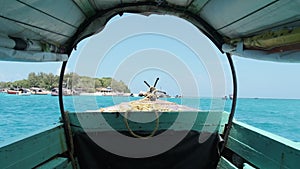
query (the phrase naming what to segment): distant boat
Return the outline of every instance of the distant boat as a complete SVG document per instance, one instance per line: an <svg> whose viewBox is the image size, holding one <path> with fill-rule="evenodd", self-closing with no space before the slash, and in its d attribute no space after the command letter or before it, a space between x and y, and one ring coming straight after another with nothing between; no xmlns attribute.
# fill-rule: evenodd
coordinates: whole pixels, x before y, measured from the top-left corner
<svg viewBox="0 0 300 169"><path fill-rule="evenodd" d="M141 97L145 96L147 92L143 91L140 91L138 95L140 97Z"/></svg>
<svg viewBox="0 0 300 169"><path fill-rule="evenodd" d="M72 90L65 88L63 88L63 96L71 96L75 94L75 93L77 93ZM57 88L53 88L51 91L51 96L58 96L59 94L59 89Z"/></svg>
<svg viewBox="0 0 300 169"><path fill-rule="evenodd" d="M131 93L130 96L133 97L139 97L139 94L133 93Z"/></svg>
<svg viewBox="0 0 300 169"><path fill-rule="evenodd" d="M233 99L233 95L231 93L229 96L230 100L232 100Z"/></svg>
<svg viewBox="0 0 300 169"><path fill-rule="evenodd" d="M26 89L20 89L18 93L17 94L17 95L24 96L30 96L31 94L30 90Z"/></svg>
<svg viewBox="0 0 300 169"><path fill-rule="evenodd" d="M225 95L226 96L222 97L223 100L227 100L229 98Z"/></svg>
<svg viewBox="0 0 300 169"><path fill-rule="evenodd" d="M182 96L180 95L176 95L175 98L182 98Z"/></svg>
<svg viewBox="0 0 300 169"><path fill-rule="evenodd" d="M31 94L29 90L27 89L19 88L21 89L11 89L7 90L7 94L11 94L23 96L30 96Z"/></svg>
<svg viewBox="0 0 300 169"><path fill-rule="evenodd" d="M59 91L58 88L53 88L51 91L51 96L58 96L59 95Z"/></svg>
<svg viewBox="0 0 300 169"><path fill-rule="evenodd" d="M9 89L8 91L7 89L7 94L18 94L19 92L19 90L15 90Z"/></svg>
<svg viewBox="0 0 300 169"><path fill-rule="evenodd" d="M30 91L28 89L20 88L12 88L7 90L7 94L11 94L18 95L27 96L31 95Z"/></svg>
<svg viewBox="0 0 300 169"><path fill-rule="evenodd" d="M170 96L164 91L157 90L156 93L157 97L160 98L170 98ZM138 95L140 97L144 97L148 95L148 92L142 91L140 91Z"/></svg>
<svg viewBox="0 0 300 169"><path fill-rule="evenodd" d="M40 88L32 87L34 88L30 88L31 92L31 94L36 95L47 95L51 93L48 91L46 91Z"/></svg>
<svg viewBox="0 0 300 169"><path fill-rule="evenodd" d="M1 89L0 92L0 94L3 94L8 92L4 89Z"/></svg>

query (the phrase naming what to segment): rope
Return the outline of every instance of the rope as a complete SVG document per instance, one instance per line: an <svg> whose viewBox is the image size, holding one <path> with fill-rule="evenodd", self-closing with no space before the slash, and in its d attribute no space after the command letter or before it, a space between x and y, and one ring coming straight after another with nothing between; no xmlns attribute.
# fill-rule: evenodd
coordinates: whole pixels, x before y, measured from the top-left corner
<svg viewBox="0 0 300 169"><path fill-rule="evenodd" d="M67 143L68 149L68 155L71 161L72 167L74 169L78 169L77 164L74 157L74 145L71 128L70 123L68 116L68 112L64 111L63 96L63 89L62 91L63 79L65 70L67 62L65 61L64 61L61 68L59 83L59 103L61 114L62 120L64 127L65 135Z"/></svg>
<svg viewBox="0 0 300 169"><path fill-rule="evenodd" d="M136 137L137 138L146 139L154 136L157 131L159 127L159 116L157 111L155 111L156 119L156 125L154 129L150 135L146 136L141 136L133 132L129 125L127 117L128 116L128 112L125 112L124 117L124 122L126 126L126 127L132 136Z"/></svg>

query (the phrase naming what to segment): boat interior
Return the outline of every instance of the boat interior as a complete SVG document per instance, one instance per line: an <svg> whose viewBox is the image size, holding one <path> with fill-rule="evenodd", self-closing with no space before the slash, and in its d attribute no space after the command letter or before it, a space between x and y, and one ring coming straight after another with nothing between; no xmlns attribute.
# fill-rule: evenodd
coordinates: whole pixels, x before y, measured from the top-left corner
<svg viewBox="0 0 300 169"><path fill-rule="evenodd" d="M293 169L298 168L300 156L300 145L292 141L234 120L238 86L232 56L243 57L262 61L300 63L300 0L254 0L250 1L230 0L140 0L64 0L60 1L40 0L7 0L1 1L0 22L0 61L29 62L61 62L60 87L58 100L61 114L61 123L48 129L18 140L0 147L0 158L1 168L108 168L196 168L227 168L289 168ZM110 19L117 15L121 16L125 13L131 13L145 15L171 15L184 19L192 24L204 34L226 58L231 69L233 89L232 107L230 112L220 111L161 111L159 117L149 123L141 124L127 120L127 112L102 112L98 111L84 112L69 112L65 110L62 90L64 74L69 57L80 41L100 32L106 25ZM142 117L150 115L145 112L139 112L136 116ZM175 146L165 150L172 141ZM175 119L184 114L183 118ZM158 114L152 112L153 117ZM192 120L194 125L189 126Z"/></svg>

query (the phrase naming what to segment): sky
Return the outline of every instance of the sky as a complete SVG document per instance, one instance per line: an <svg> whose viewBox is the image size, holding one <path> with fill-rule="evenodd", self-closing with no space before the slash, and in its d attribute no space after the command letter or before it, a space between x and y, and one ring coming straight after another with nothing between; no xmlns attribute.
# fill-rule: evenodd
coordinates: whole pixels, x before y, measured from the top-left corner
<svg viewBox="0 0 300 169"><path fill-rule="evenodd" d="M220 97L232 93L232 86L230 70L226 56L220 53L214 46L200 31L187 21L173 16L163 16L153 15L147 16L126 14L121 17L117 16L111 19L101 32L83 41L78 45L77 50L72 53L67 65L67 72L75 72L81 75L85 75L93 77L112 77L118 80L121 80L127 84L133 93L137 93L141 91L147 91L147 86L142 82L145 80L152 86L158 76L160 79L157 85L157 89L165 91L170 95L199 96L209 97L212 96ZM298 77L300 73L300 63L280 63L260 61L233 56L238 80L238 97L257 98L300 98L300 80ZM29 72L41 72L59 74L60 70L61 62L55 63L28 63L8 62L0 61L0 81L13 81L27 78Z"/></svg>

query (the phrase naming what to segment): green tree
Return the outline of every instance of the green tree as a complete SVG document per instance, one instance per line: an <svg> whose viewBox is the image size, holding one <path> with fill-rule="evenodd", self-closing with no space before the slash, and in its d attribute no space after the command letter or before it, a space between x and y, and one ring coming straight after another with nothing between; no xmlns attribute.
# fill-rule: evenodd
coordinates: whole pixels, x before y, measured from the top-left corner
<svg viewBox="0 0 300 169"><path fill-rule="evenodd" d="M59 78L60 77L53 75L55 74L50 73L45 75L44 75L42 79L42 84L41 82L40 87L44 88L48 90L49 90L54 87L58 86Z"/></svg>
<svg viewBox="0 0 300 169"><path fill-rule="evenodd" d="M29 85L32 87L38 87L40 83L40 81L38 77L35 73L36 72L32 72L30 73L29 73L28 77Z"/></svg>
<svg viewBox="0 0 300 169"><path fill-rule="evenodd" d="M95 88L98 88L103 87L103 83L101 79L97 78L95 80Z"/></svg>
<svg viewBox="0 0 300 169"><path fill-rule="evenodd" d="M12 85L17 87L28 88L30 87L29 81L27 79L23 79L23 80L14 81Z"/></svg>
<svg viewBox="0 0 300 169"><path fill-rule="evenodd" d="M95 88L105 87L110 87L114 90L112 91L123 92L130 92L129 88L128 87L124 82L120 81L118 81L110 77L97 78L93 78L86 76L79 76L78 74L74 73L68 73L64 75L63 83L65 88L66 87L76 89L80 88L80 90L87 92L95 92ZM49 90L54 87L57 87L59 83L59 76L55 75L51 73L47 74L48 73L38 72L40 73L30 72L27 79L19 80L12 82L2 82L0 83L0 87L4 88L17 87L21 87L21 86L25 88L36 87L40 87Z"/></svg>
<svg viewBox="0 0 300 169"><path fill-rule="evenodd" d="M112 78L110 77L103 77L102 80L102 87L107 87L111 86Z"/></svg>
<svg viewBox="0 0 300 169"><path fill-rule="evenodd" d="M130 93L130 91L128 87L126 86L124 82L120 81L119 82L113 79L112 78L111 86L113 90L119 92Z"/></svg>

